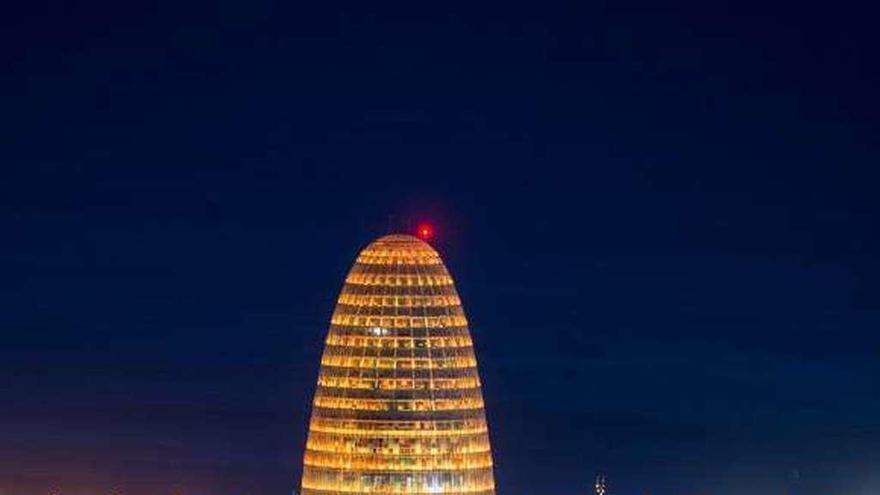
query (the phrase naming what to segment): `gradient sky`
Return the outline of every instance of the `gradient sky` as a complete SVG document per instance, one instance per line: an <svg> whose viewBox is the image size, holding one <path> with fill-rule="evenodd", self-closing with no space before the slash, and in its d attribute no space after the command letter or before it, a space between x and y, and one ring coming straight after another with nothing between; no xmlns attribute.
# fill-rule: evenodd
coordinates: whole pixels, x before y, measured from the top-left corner
<svg viewBox="0 0 880 495"><path fill-rule="evenodd" d="M494 445L498 494L586 494L597 470L604 470L617 494L779 494L796 471L804 494L868 495L880 492L880 202L877 198L880 145L876 13L855 3L789 6L764 2L587 2L484 5L339 5L257 1L205 3L22 2L0 16L0 298L0 495L125 493L131 495L287 495L297 487L308 411L324 335L338 289L359 248L394 224L429 218L436 226L436 244L458 282L477 347Z"/></svg>

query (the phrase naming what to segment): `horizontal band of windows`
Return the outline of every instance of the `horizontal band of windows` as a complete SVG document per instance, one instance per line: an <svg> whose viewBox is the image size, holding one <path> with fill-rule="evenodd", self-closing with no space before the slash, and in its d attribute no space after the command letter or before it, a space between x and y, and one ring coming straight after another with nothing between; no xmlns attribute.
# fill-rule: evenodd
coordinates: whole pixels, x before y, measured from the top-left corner
<svg viewBox="0 0 880 495"><path fill-rule="evenodd" d="M368 318L372 317L381 319L377 325L393 328L398 326L405 328L415 326L409 322L414 318L439 318L446 317L453 318L457 317L466 319L463 309L459 306L437 307L430 308L424 307L408 307L404 308L386 307L372 307L341 305L337 305L332 315L331 319L335 317L363 317ZM393 322L399 319L404 324L397 325ZM388 324L383 323L382 320L388 320Z"/></svg>
<svg viewBox="0 0 880 495"><path fill-rule="evenodd" d="M476 359L473 347L454 347L437 349L427 348L411 348L404 350L392 347L361 347L330 345L325 345L323 357L342 356L364 358L393 359L406 360L429 360L433 361L463 357Z"/></svg>
<svg viewBox="0 0 880 495"><path fill-rule="evenodd" d="M366 306L342 304L337 304L333 314L335 316L339 315L356 316L374 316L393 319L399 317L423 317L464 316L464 311L460 305L440 306L429 307L423 306L409 306L405 307L389 306Z"/></svg>
<svg viewBox="0 0 880 495"><path fill-rule="evenodd" d="M325 484L324 487L328 487L335 483L344 483L349 482L370 487L376 490L383 485L394 485L396 481L407 484L409 489L418 491L421 486L429 486L439 491L442 487L458 487L458 489L467 489L467 487L492 486L492 471L490 467L462 470L442 470L431 472L423 471L407 472L378 472L368 471L331 469L309 466L305 466L303 474L303 486L307 483L314 488L318 483Z"/></svg>
<svg viewBox="0 0 880 495"><path fill-rule="evenodd" d="M399 316L391 317L369 316L342 314L334 314L331 319L331 324L336 325L361 326L393 328L410 328L455 327L467 325L467 320L463 315L419 316L414 317L410 316Z"/></svg>
<svg viewBox="0 0 880 495"><path fill-rule="evenodd" d="M410 263L398 265L392 264L362 263L355 262L351 267L347 275L378 275L401 276L434 276L451 277L446 267L442 264L428 264L422 265L414 263Z"/></svg>
<svg viewBox="0 0 880 495"><path fill-rule="evenodd" d="M429 469L390 469L386 468L373 470L352 468L352 469L337 468L309 465L304 465L303 478L303 483L309 483L313 486L322 485L326 488L342 483L361 483L365 486L378 490L380 486L389 483L390 476L402 475L411 479L403 482L409 487L405 493L411 493L409 490L418 490L420 485L424 483L419 477L433 477L441 474L452 474L448 486L461 488L465 487L482 486L492 483L492 465L469 468L428 470ZM431 485L438 489L445 484L432 482Z"/></svg>
<svg viewBox="0 0 880 495"><path fill-rule="evenodd" d="M417 369L371 368L364 369L328 366L323 366L318 376L378 379L406 379L419 380L442 379L473 378L480 377L476 367L463 368Z"/></svg>
<svg viewBox="0 0 880 495"><path fill-rule="evenodd" d="M361 250L360 254L369 254L373 256L434 256L438 258L441 256L431 246L411 236L399 234L392 234L378 239L370 243L370 245Z"/></svg>
<svg viewBox="0 0 880 495"><path fill-rule="evenodd" d="M489 452L489 436L485 433L468 435L428 437L386 437L371 435L330 434L310 430L307 443L315 446L317 451L327 452L332 451L337 451L341 453L354 453L392 455L399 454L402 449L423 455L434 455Z"/></svg>
<svg viewBox="0 0 880 495"><path fill-rule="evenodd" d="M378 457L395 457L406 451L412 455L420 455L437 457L470 454L487 453L491 452L489 440L487 435L427 438L405 437L378 437L330 435L310 431L306 445L308 450L316 452L344 455L374 455Z"/></svg>
<svg viewBox="0 0 880 495"><path fill-rule="evenodd" d="M383 399L363 397L354 398L323 395L316 395L312 404L316 407L326 409L339 409L373 411L437 411L483 409L484 405L481 395L467 397L424 399Z"/></svg>
<svg viewBox="0 0 880 495"><path fill-rule="evenodd" d="M396 377L386 378L379 378L360 376L351 376L322 374L318 379L318 386L329 388L339 388L351 390L459 390L480 388L481 384L478 376L469 376L458 378L421 378L417 379Z"/></svg>
<svg viewBox="0 0 880 495"><path fill-rule="evenodd" d="M370 257L392 259L404 259L419 258L441 260L439 254L434 250L418 244L403 244L398 246L390 245L386 245L383 240L383 245L372 244L359 253L358 257Z"/></svg>
<svg viewBox="0 0 880 495"><path fill-rule="evenodd" d="M390 471L428 471L449 470L460 471L485 469L493 466L491 451L463 454L425 455L419 455L402 452L398 454L386 456L371 454L354 454L306 450L304 457L304 465L323 470L336 470L343 469L375 472Z"/></svg>
<svg viewBox="0 0 880 495"><path fill-rule="evenodd" d="M351 336L328 333L325 343L329 345L346 347L369 348L401 348L405 349L420 348L442 349L472 347L473 343L469 336L465 335L430 337L423 338L395 336ZM381 329L373 332L380 333Z"/></svg>
<svg viewBox="0 0 880 495"><path fill-rule="evenodd" d="M415 431L442 432L448 430L455 430L461 432L468 430L479 430L472 433L486 432L487 424L484 417L462 420L455 420L441 421L437 420L415 421L395 421L325 418L311 417L310 428L329 428L334 430L339 429L347 431L383 431L408 432Z"/></svg>
<svg viewBox="0 0 880 495"><path fill-rule="evenodd" d="M371 243L358 254L363 255L393 257L419 257L419 256L440 258L439 254L432 248L428 245L411 237L394 235L384 237Z"/></svg>
<svg viewBox="0 0 880 495"><path fill-rule="evenodd" d="M306 450L304 458L304 464L312 467L328 469L349 469L375 471L399 471L403 470L418 471L441 470L470 470L491 467L493 463L491 452L483 452L441 455L415 454L413 448L401 449L400 455L388 456L377 456L373 454L352 454L332 452L323 452Z"/></svg>
<svg viewBox="0 0 880 495"><path fill-rule="evenodd" d="M334 346L326 346L321 361L338 359L355 360L356 366L364 368L430 369L439 368L462 367L455 364L471 364L476 365L476 359L472 348L451 348L442 350L434 349L411 349L404 351L396 349L387 349L375 348L371 349Z"/></svg>
<svg viewBox="0 0 880 495"><path fill-rule="evenodd" d="M406 307L434 307L461 306L461 301L456 295L418 296L399 296L373 295L348 294L342 293L336 303L357 306L383 306Z"/></svg>
<svg viewBox="0 0 880 495"><path fill-rule="evenodd" d="M360 252L354 263L362 263L366 265L374 265L381 264L385 265L398 264L406 265L410 262L426 265L443 265L443 260L439 254L422 251L380 251L366 250Z"/></svg>
<svg viewBox="0 0 880 495"><path fill-rule="evenodd" d="M494 482L491 468L472 471L450 471L406 473L377 473L350 471L328 471L307 467L303 470L302 489L347 493L379 493L434 494L462 493L471 494L494 490Z"/></svg>
<svg viewBox="0 0 880 495"><path fill-rule="evenodd" d="M487 431L485 428L481 430L449 430L427 431L418 430L414 431L378 430L341 430L339 431L332 429L314 427L310 429L310 433L331 433L342 439L364 438L377 439L435 439L449 437L462 437L478 435L483 436L487 436Z"/></svg>
<svg viewBox="0 0 880 495"><path fill-rule="evenodd" d="M421 327L417 328L403 327L389 327L378 325L347 325L331 324L328 328L328 335L347 336L380 337L412 337L419 338L442 337L465 337L470 339L470 333L468 325L437 327L429 328Z"/></svg>
<svg viewBox="0 0 880 495"><path fill-rule="evenodd" d="M322 366L337 368L347 368L352 370L348 373L332 371L334 376L348 375L352 377L367 378L381 378L382 374L378 374L381 370L398 371L393 377L398 378L423 378L423 375L414 376L412 372L420 370L467 370L478 366L473 352L467 352L470 348L449 349L449 353L445 357L440 350L429 351L412 349L407 351L398 351L396 357L393 349L373 349L369 350L344 347L327 346L321 360ZM473 376L470 373L446 375L452 377ZM453 354L452 350L459 351Z"/></svg>
<svg viewBox="0 0 880 495"><path fill-rule="evenodd" d="M438 364L443 358L433 357L434 367L429 367L430 363L423 363L424 359L417 359L415 364L398 365L386 362L386 358L379 358L383 363L376 363L376 358L367 356L371 361L357 363L366 366L336 366L328 364L320 368L319 376L377 379L410 379L415 380L438 379L449 379L479 377L476 366L452 366L453 362L448 359ZM357 356L332 356L324 355L322 359L338 361L344 359L364 359Z"/></svg>
<svg viewBox="0 0 880 495"><path fill-rule="evenodd" d="M478 389L481 385L479 379L475 377L444 379L439 378L414 380L409 378L358 378L335 376L321 376L318 380L318 385L324 388L354 390L365 390L373 392L377 390L400 391L426 391Z"/></svg>
<svg viewBox="0 0 880 495"><path fill-rule="evenodd" d="M483 409L448 410L442 411L437 410L431 411L380 411L321 408L317 407L312 410L312 417L319 419L329 418L369 420L396 421L458 420L464 420L480 418L485 418L485 413Z"/></svg>
<svg viewBox="0 0 880 495"><path fill-rule="evenodd" d="M471 418L453 419L438 419L430 418L422 420L415 420L411 418L404 420L389 419L341 418L323 418L313 415L309 425L325 426L335 428L368 429L381 429L406 431L415 430L459 430L471 428L486 428L486 415L479 414Z"/></svg>
<svg viewBox="0 0 880 495"><path fill-rule="evenodd" d="M444 401L482 399L482 388L450 388L442 389L438 388L428 389L373 389L330 387L318 385L315 397L328 398L342 398L358 400L366 400L389 401L399 404L414 401ZM444 409L439 407L437 408L428 407L423 410ZM405 407L401 410L410 410Z"/></svg>
<svg viewBox="0 0 880 495"><path fill-rule="evenodd" d="M447 487L441 485L424 487L416 489L402 485L379 486L373 485L362 486L358 485L317 485L313 486L303 483L301 486L300 495L353 495L357 494L390 495L402 494L411 495L495 495L494 483L490 488L462 487L453 486Z"/></svg>
<svg viewBox="0 0 880 495"><path fill-rule="evenodd" d="M433 286L400 286L349 284L345 283L340 294L384 296L395 297L404 296L458 296L454 285Z"/></svg>
<svg viewBox="0 0 880 495"><path fill-rule="evenodd" d="M371 489L367 491L360 492L354 491L341 491L329 490L313 489L305 487L301 487L300 495L345 495L358 493L369 494L373 494L390 493L388 494L404 493L408 495L491 495L495 495L494 485L493 488L481 491L470 491L466 492L458 491L447 491L439 492L437 491L415 492L409 489L396 492L392 491L388 492L381 492Z"/></svg>
<svg viewBox="0 0 880 495"><path fill-rule="evenodd" d="M454 286L416 287L411 287L403 286L399 287L377 286L351 285L345 284L338 295L362 296L401 297L408 297L425 296L423 297L458 296Z"/></svg>
<svg viewBox="0 0 880 495"><path fill-rule="evenodd" d="M320 376L362 379L402 379L425 380L446 378L450 379L480 377L476 366L455 368L450 366L438 368L388 368L323 365L320 369Z"/></svg>
<svg viewBox="0 0 880 495"><path fill-rule="evenodd" d="M375 368L382 369L395 369L402 370L419 369L474 368L478 365L473 356L468 356L448 358L419 359L405 358L385 358L340 356L325 353L321 360L321 366L330 366L352 368L363 370L367 370Z"/></svg>
<svg viewBox="0 0 880 495"><path fill-rule="evenodd" d="M454 284L452 277L447 274L422 274L372 273L361 273L353 271L348 274L345 280L345 284L360 285L403 286L414 286L418 287L431 286L448 286Z"/></svg>
<svg viewBox="0 0 880 495"><path fill-rule="evenodd" d="M404 389L390 389L372 388L368 389L352 388L329 387L319 384L315 397L330 398L342 398L391 401L457 400L472 399L482 399L482 391L479 387L467 388L449 388L445 389L435 388L416 389L412 388Z"/></svg>
<svg viewBox="0 0 880 495"><path fill-rule="evenodd" d="M445 266L441 264L431 264L409 263L399 264L377 263L364 263L356 262L353 266L349 273L368 274L409 275L436 275L449 276L448 272Z"/></svg>
<svg viewBox="0 0 880 495"><path fill-rule="evenodd" d="M370 256L400 258L423 257L432 257L440 260L439 254L432 248L428 245L412 239L402 239L399 241L393 241L386 238L382 238L372 243L359 252L359 256Z"/></svg>
<svg viewBox="0 0 880 495"><path fill-rule="evenodd" d="M397 348L359 347L332 345L325 345L322 357L322 361L342 358L368 360L361 366L369 368L375 367L377 359L383 361L380 367L395 367L386 360L411 362L408 369L426 368L429 364L422 361L432 361L442 367L450 367L447 365L453 361L466 360L476 364L476 359L473 347L423 348ZM399 377L407 377L407 374L400 374Z"/></svg>
<svg viewBox="0 0 880 495"><path fill-rule="evenodd" d="M446 386L442 388L435 382L425 381L415 383L421 387L391 388L400 383L395 379L387 379L377 382L372 380L377 387L370 386L369 388L357 387L339 387L329 386L319 381L316 392L317 396L330 397L344 397L387 400L442 399L471 398L481 397L482 392L480 386L466 387L458 387ZM362 378L369 381L369 378Z"/></svg>
<svg viewBox="0 0 880 495"><path fill-rule="evenodd" d="M466 454L427 455L397 454L393 455L369 454L354 454L334 452L325 452L306 450L304 457L304 465L316 470L329 471L334 471L342 469L350 471L362 471L374 473L391 472L461 471L477 471L490 468L494 465L491 451Z"/></svg>
<svg viewBox="0 0 880 495"><path fill-rule="evenodd" d="M328 335L336 335L345 336L349 335L360 336L374 336L378 335L394 337L404 337L423 338L436 337L459 336L466 336L470 339L470 333L468 327L464 326L437 328L392 328L377 326L335 325L330 325Z"/></svg>
<svg viewBox="0 0 880 495"><path fill-rule="evenodd" d="M356 453L362 449L367 449L363 453L374 453L391 455L399 453L400 449L409 449L418 454L431 455L438 455L448 453L464 453L485 452L489 450L489 437L485 432L467 435L428 437L388 437L373 435L357 435L324 433L317 431L310 431L307 442L322 448L316 449L322 451L330 451L334 449L341 452Z"/></svg>
<svg viewBox="0 0 880 495"><path fill-rule="evenodd" d="M457 430L439 430L435 431L425 430L405 431L384 429L382 430L357 430L311 426L309 431L327 433L333 433L350 437L391 438L426 438L453 437L466 436L476 434L486 434L487 430L485 427L481 429Z"/></svg>
<svg viewBox="0 0 880 495"><path fill-rule="evenodd" d="M316 397L329 398L343 398L361 400L392 401L398 404L405 402L414 401L462 400L467 399L482 398L482 388L450 388L442 389L438 388L430 389L368 389L333 387L319 385L316 391ZM435 408L428 407L423 410L434 410ZM410 410L405 407L401 410Z"/></svg>
<svg viewBox="0 0 880 495"><path fill-rule="evenodd" d="M398 269L421 270L436 268L442 268L445 272L445 267L441 260L428 258L399 258L377 257L369 257L361 256L356 259L355 266L366 268Z"/></svg>
<svg viewBox="0 0 880 495"><path fill-rule="evenodd" d="M471 470L482 470L493 465L491 459L487 461L483 460L469 462L465 462L449 459L437 462L420 462L420 460L405 456L398 462L383 464L383 459L370 456L364 461L348 461L337 458L337 454L321 454L328 457L328 460L311 458L307 456L304 459L303 465L312 469L329 471L346 470L368 471L375 474L403 472L411 473L428 472L434 472L443 470L461 472Z"/></svg>
<svg viewBox="0 0 880 495"><path fill-rule="evenodd" d="M416 475L423 473L445 471L463 474L471 471L480 472L492 467L491 457L488 461L482 460L466 463L450 459L443 462L431 463L422 462L408 457L401 457L400 463L385 465L381 464L382 459L371 458L360 462L355 461L343 463L338 460L316 460L307 457L304 461L304 467L311 469L316 473L320 472L329 473L343 470L348 471L368 472L372 475L379 475L401 473L406 473L410 475Z"/></svg>
<svg viewBox="0 0 880 495"><path fill-rule="evenodd" d="M325 366L321 368L320 375L324 381L319 383L332 383L339 380L365 380L369 381L382 380L397 380L396 384L380 383L380 388L396 386L404 389L411 388L423 388L422 384L412 383L413 387L408 387L409 381L454 380L464 379L475 382L480 385L479 373L475 367L467 368L414 369L362 368ZM450 388L452 385L435 383L435 388ZM362 387L351 386L347 388L364 388Z"/></svg>

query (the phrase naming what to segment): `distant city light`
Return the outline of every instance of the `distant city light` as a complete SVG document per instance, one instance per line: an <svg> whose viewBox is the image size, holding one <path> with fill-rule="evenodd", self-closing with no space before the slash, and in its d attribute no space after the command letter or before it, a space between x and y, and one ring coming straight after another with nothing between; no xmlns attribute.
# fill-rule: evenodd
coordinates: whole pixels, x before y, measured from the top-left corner
<svg viewBox="0 0 880 495"><path fill-rule="evenodd" d="M604 475L600 473L596 478L594 485L595 495L605 495L607 490L607 484L606 479Z"/></svg>

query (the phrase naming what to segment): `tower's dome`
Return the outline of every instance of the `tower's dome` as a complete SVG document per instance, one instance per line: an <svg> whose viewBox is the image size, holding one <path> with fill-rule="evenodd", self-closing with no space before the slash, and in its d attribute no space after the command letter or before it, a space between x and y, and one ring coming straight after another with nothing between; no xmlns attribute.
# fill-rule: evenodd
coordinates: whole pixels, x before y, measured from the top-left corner
<svg viewBox="0 0 880 495"><path fill-rule="evenodd" d="M479 495L494 495L492 459L477 365L465 316L452 279L437 252L427 243L408 235L387 235L375 241L361 251L342 288L328 333L311 417L302 478L302 495L377 493Z"/></svg>

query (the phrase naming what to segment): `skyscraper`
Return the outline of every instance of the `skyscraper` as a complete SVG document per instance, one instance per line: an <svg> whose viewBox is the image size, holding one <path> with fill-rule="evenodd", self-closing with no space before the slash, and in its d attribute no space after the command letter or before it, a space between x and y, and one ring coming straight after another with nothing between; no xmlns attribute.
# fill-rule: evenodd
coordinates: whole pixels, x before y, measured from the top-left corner
<svg viewBox="0 0 880 495"><path fill-rule="evenodd" d="M491 451L476 360L466 319L452 279L437 252L425 242L407 235L390 235L378 239L362 250L348 275L338 299L327 336L310 420L301 487L302 495L381 493L476 495L494 495L494 482Z"/></svg>

